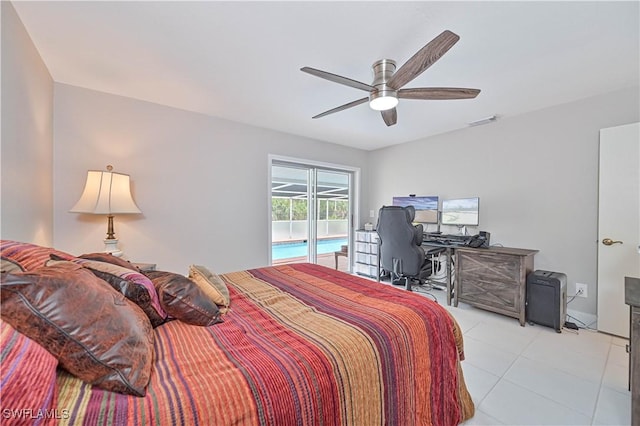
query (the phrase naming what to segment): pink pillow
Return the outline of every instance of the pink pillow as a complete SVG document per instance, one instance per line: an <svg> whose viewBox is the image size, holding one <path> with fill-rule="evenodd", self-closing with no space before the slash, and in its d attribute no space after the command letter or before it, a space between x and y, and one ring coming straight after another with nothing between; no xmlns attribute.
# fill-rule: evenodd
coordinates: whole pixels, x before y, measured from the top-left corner
<svg viewBox="0 0 640 426"><path fill-rule="evenodd" d="M28 243L19 242L8 240L0 240L0 255L4 258L9 259L18 264L26 271L30 271L44 266L52 254L61 260L69 260L75 257L67 253L50 248Z"/></svg>

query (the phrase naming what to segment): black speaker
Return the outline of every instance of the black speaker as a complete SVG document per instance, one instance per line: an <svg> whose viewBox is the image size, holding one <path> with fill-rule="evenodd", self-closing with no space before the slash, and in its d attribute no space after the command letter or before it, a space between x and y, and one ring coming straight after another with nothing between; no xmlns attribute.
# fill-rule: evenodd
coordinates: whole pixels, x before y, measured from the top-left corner
<svg viewBox="0 0 640 426"><path fill-rule="evenodd" d="M537 270L527 275L526 290L526 317L528 322L553 327L557 332L561 332L566 318L566 274L541 270Z"/></svg>

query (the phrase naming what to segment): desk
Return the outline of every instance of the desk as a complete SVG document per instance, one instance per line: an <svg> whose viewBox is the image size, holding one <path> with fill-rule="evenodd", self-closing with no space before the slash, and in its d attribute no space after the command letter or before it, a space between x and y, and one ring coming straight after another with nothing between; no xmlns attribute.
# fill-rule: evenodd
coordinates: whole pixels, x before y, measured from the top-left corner
<svg viewBox="0 0 640 426"><path fill-rule="evenodd" d="M533 250L502 247L480 248L472 248L458 244L443 244L426 241L421 244L426 248L444 247L447 258L446 280L447 294L447 304L451 305L451 300L456 308L460 300L472 306L517 318L523 327L525 320L526 285L526 277L533 269L533 258L537 250Z"/></svg>
<svg viewBox="0 0 640 426"><path fill-rule="evenodd" d="M422 245L427 249L438 248L445 248L445 254L447 262L446 273L446 283L447 303L450 307L452 298L454 299L455 306L457 306L457 299L455 295L454 287L455 287L452 276L453 266L454 253L454 249L461 246L458 244L448 244L436 243L427 241L423 241Z"/></svg>
<svg viewBox="0 0 640 426"><path fill-rule="evenodd" d="M534 256L538 251L534 250L503 247L480 248L458 247L455 254L456 260L455 272L456 280L454 291L454 307L460 301L467 303L472 306L509 316L517 318L521 326L525 326L526 280L526 275L533 270Z"/></svg>

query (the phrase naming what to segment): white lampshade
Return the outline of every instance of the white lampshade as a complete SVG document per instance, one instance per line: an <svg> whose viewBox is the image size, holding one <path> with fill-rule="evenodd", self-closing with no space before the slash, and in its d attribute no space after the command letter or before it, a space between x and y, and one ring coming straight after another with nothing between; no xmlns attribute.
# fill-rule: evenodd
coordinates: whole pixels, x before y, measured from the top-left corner
<svg viewBox="0 0 640 426"><path fill-rule="evenodd" d="M109 171L100 171L90 170L88 172L84 190L79 200L72 208L70 212L78 213L101 214L125 214L142 213L134 201L131 194L130 187L130 179L129 175L117 173Z"/></svg>
<svg viewBox="0 0 640 426"><path fill-rule="evenodd" d="M84 190L80 198L70 211L74 213L103 214L108 216L107 237L104 241L105 245L105 251L116 256L122 256L122 251L117 248L118 241L115 237L113 218L113 214L129 214L142 213L134 201L131 194L130 187L130 179L129 175L112 172L112 166L107 166L107 171L98 171L92 170L88 171Z"/></svg>

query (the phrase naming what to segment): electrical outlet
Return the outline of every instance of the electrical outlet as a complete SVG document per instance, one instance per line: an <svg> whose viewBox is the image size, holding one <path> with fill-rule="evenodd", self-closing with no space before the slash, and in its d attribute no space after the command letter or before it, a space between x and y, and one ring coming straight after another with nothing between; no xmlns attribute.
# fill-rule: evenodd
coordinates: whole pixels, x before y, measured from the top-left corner
<svg viewBox="0 0 640 426"><path fill-rule="evenodd" d="M375 213L374 210L370 210L369 215L370 218L374 218L375 217Z"/></svg>
<svg viewBox="0 0 640 426"><path fill-rule="evenodd" d="M587 284L580 283L576 283L575 285L576 293L577 297L588 297L588 288Z"/></svg>

